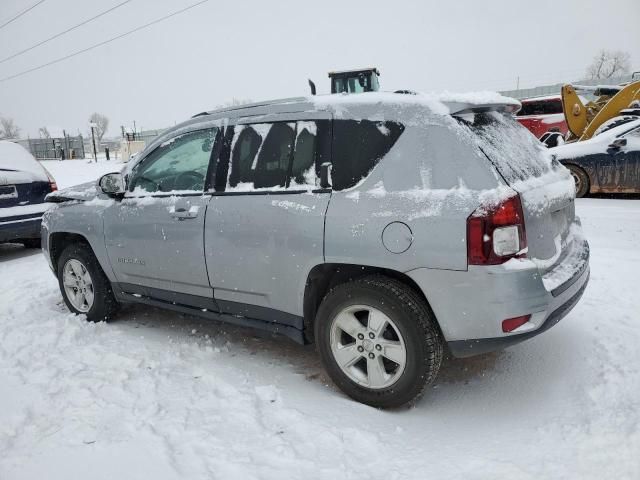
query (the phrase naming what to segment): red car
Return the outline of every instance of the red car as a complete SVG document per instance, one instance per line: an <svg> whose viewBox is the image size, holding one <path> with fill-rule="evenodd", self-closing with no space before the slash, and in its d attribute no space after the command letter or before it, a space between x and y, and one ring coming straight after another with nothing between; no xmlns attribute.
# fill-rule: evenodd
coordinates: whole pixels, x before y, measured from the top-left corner
<svg viewBox="0 0 640 480"><path fill-rule="evenodd" d="M563 135L567 134L568 128L564 116L562 102L560 95L552 95L550 96L543 96L521 99L522 108L516 115L516 120L533 133L536 138L540 138L543 134L556 126Z"/></svg>

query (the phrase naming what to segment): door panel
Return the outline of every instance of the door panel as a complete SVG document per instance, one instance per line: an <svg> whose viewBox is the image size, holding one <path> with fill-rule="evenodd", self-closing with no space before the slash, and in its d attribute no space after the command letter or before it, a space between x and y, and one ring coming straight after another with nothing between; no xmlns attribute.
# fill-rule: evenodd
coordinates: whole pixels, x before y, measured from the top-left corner
<svg viewBox="0 0 640 480"><path fill-rule="evenodd" d="M221 310L242 314L227 302L236 302L274 309L301 316L306 278L311 268L324 262L323 250L324 218L331 193L299 194L274 193L257 195L220 195L212 197L207 212L205 228L206 259L210 281ZM284 317L277 320L289 324L288 319Z"/></svg>
<svg viewBox="0 0 640 480"><path fill-rule="evenodd" d="M212 297L212 293L204 263L203 236L205 213L210 196L198 196L181 197L160 197L126 198L107 209L105 213L105 230L106 248L118 282L134 284L195 295Z"/></svg>
<svg viewBox="0 0 640 480"><path fill-rule="evenodd" d="M205 297L212 302L213 292L209 282L204 257L204 227L206 211L211 195L203 193L215 143L220 141L220 129L215 127L193 131L179 135L165 142L134 166L125 198L106 209L104 219L105 241L108 255L118 283L147 287L161 290Z"/></svg>
<svg viewBox="0 0 640 480"><path fill-rule="evenodd" d="M324 220L331 192L319 189L320 165L330 160L330 140L331 122L327 119L302 120L280 117L266 122L247 121L227 127L216 179L226 181L225 191L215 193L208 206L205 224L205 255L210 282L222 312L279 322L301 328L302 307L306 279L311 268L324 262Z"/></svg>

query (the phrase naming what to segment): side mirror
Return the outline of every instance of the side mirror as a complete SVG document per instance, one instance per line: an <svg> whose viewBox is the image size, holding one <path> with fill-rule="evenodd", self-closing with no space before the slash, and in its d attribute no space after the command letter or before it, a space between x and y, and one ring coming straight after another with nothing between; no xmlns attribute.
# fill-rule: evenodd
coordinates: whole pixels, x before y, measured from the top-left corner
<svg viewBox="0 0 640 480"><path fill-rule="evenodd" d="M627 139L625 138L616 138L608 147L609 149L618 150L627 145Z"/></svg>
<svg viewBox="0 0 640 480"><path fill-rule="evenodd" d="M332 187L331 180L331 173L332 163L326 162L321 164L320 169L321 167L320 178L320 187L324 189Z"/></svg>
<svg viewBox="0 0 640 480"><path fill-rule="evenodd" d="M119 196L124 194L126 190L124 179L122 174L118 172L113 173L109 173L102 176L98 181L98 186L99 190L106 194L110 196Z"/></svg>

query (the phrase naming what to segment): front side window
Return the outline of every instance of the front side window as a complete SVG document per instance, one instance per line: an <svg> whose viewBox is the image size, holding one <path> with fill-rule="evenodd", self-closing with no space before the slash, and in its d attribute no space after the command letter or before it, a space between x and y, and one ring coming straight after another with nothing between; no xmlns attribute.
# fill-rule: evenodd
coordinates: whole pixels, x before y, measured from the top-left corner
<svg viewBox="0 0 640 480"><path fill-rule="evenodd" d="M175 137L161 145L152 152L133 169L129 188L130 192L152 192L156 193L178 191L203 191L212 150L219 131L218 127L188 133Z"/></svg>

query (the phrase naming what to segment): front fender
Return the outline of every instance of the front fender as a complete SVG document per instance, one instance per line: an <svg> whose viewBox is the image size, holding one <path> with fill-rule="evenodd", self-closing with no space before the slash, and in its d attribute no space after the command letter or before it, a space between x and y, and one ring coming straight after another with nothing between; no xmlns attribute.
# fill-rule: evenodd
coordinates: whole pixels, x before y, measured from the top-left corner
<svg viewBox="0 0 640 480"><path fill-rule="evenodd" d="M115 276L107 255L104 236L104 210L110 206L114 201L106 201L100 200L98 204L94 201L72 201L56 204L46 212L43 217L41 234L43 252L51 268L55 272L53 253L58 254L68 243L81 236L92 249L100 265L110 281L115 282Z"/></svg>

